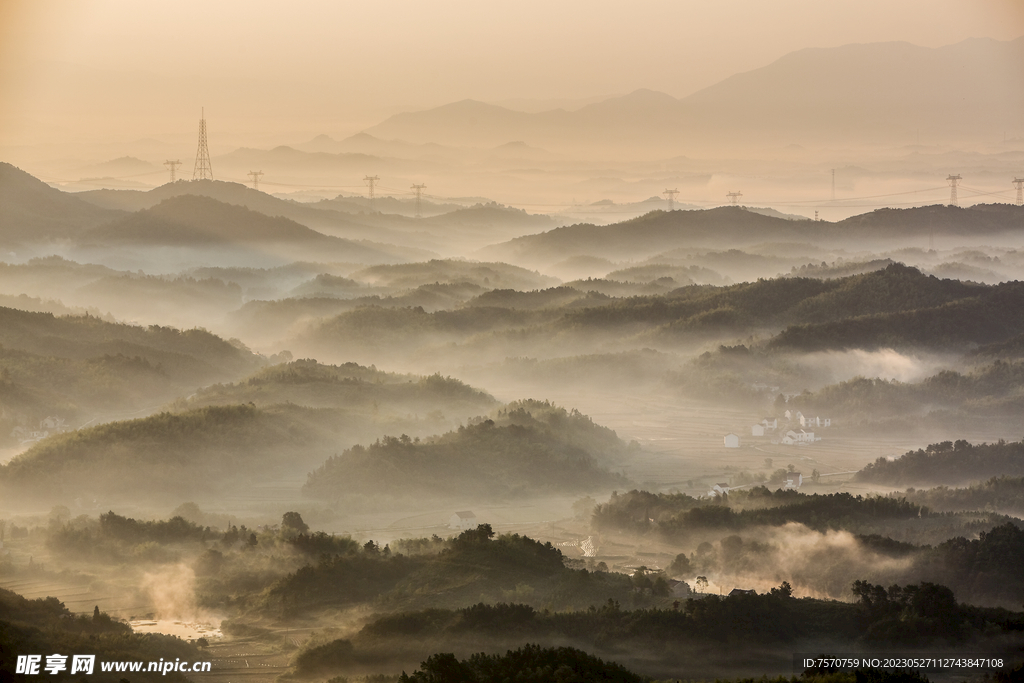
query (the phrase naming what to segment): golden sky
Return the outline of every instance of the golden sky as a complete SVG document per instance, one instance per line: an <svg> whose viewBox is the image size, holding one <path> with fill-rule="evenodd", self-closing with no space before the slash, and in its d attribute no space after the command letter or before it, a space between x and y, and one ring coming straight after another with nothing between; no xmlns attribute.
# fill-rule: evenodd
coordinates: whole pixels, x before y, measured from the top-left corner
<svg viewBox="0 0 1024 683"><path fill-rule="evenodd" d="M201 106L233 144L295 141L322 132L341 138L380 121L396 111L425 108L467 98L493 102L521 99L569 101L651 88L680 98L735 73L762 67L794 50L897 39L932 48L977 36L1008 40L1024 35L1024 3L1019 0L779 0L726 0L623 3L619 0L486 2L474 1L297 2L288 4L258 0L143 2L136 0L0 0L0 144L113 140L147 136L192 136Z"/></svg>

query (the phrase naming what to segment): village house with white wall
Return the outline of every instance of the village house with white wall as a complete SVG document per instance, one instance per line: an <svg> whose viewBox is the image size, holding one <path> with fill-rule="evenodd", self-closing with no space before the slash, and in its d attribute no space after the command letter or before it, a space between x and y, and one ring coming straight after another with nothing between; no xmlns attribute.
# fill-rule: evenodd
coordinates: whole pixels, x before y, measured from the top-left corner
<svg viewBox="0 0 1024 683"><path fill-rule="evenodd" d="M11 437L22 443L26 443L43 439L54 434L70 431L70 428L62 417L48 416L40 421L37 428L33 428L29 426L19 425L14 428L11 433Z"/></svg>

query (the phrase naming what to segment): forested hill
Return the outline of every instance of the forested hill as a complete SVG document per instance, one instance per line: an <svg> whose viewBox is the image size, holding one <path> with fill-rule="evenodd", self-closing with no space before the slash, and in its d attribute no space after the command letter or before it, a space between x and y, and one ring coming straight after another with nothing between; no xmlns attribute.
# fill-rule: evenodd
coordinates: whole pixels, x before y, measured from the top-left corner
<svg viewBox="0 0 1024 683"><path fill-rule="evenodd" d="M189 381L216 381L234 377L257 368L261 361L256 355L233 345L213 334L201 329L181 330L169 327L151 326L147 327L110 322L91 316L55 316L49 313L30 312L0 307L0 346L39 355L59 358L84 359L120 354L144 359L172 375L179 374L189 377Z"/></svg>
<svg viewBox="0 0 1024 683"><path fill-rule="evenodd" d="M119 211L95 206L52 187L10 164L0 161L0 244L9 246L49 239L74 237L84 230L115 219L124 214Z"/></svg>
<svg viewBox="0 0 1024 683"><path fill-rule="evenodd" d="M434 375L425 377L407 374L391 373L353 363L326 365L310 359L302 359L261 369L250 377L236 383L214 385L201 389L188 398L177 401L174 407L181 410L213 405L233 405L251 403L258 407L286 403L312 407L331 407L363 412L367 414L393 411L424 414L441 412L466 417L488 412L499 404L492 396L469 386L456 379Z"/></svg>
<svg viewBox="0 0 1024 683"><path fill-rule="evenodd" d="M166 199L150 209L144 209L124 218L91 230L82 236L81 241L91 246L114 244L193 246L285 244L294 249L303 248L322 258L343 258L352 262L379 263L403 260L381 249L317 232L288 218L269 216L243 207L196 195L181 195Z"/></svg>
<svg viewBox="0 0 1024 683"><path fill-rule="evenodd" d="M335 449L341 433L355 420L342 413L291 406L276 406L260 410L250 405L205 407L178 414L162 413L134 420L110 423L49 437L0 467L0 495L8 500L57 501L76 498L151 504L235 494L259 485L279 484L285 478L306 470Z"/></svg>
<svg viewBox="0 0 1024 683"><path fill-rule="evenodd" d="M384 347L399 352L415 343L420 350L430 343L442 353L453 344L515 339L518 355L530 355L556 337L573 337L586 349L603 335L642 335L643 340L674 345L689 338L732 338L754 334L770 338L766 347L782 351L845 348L924 348L965 351L974 345L998 343L1024 333L1024 318L1011 312L1024 310L1024 283L1015 282L987 285L942 280L901 264L891 264L882 270L835 279L788 277L725 286L689 285L663 294L617 298L596 295L571 299L554 290L515 297L500 293L480 299L488 306L471 305L448 311L427 312L421 308L361 308L315 322L295 339L292 348L302 348L304 354L357 354ZM538 309L537 302L550 303Z"/></svg>
<svg viewBox="0 0 1024 683"><path fill-rule="evenodd" d="M1024 442L1005 442L1001 440L997 443L972 445L963 439L953 442L948 441L930 445L926 448L908 452L895 460L879 459L863 468L854 478L858 481L897 487L913 486L962 485L1004 475L1013 477L1024 475Z"/></svg>
<svg viewBox="0 0 1024 683"><path fill-rule="evenodd" d="M602 463L612 463L626 454L627 447L611 430L595 425L588 417L545 403L526 401L513 404L490 419L485 419L441 436L421 441L404 437L389 437L367 446L357 446L327 460L324 465L310 474L304 492L317 498L330 499L372 491L382 495L427 497L438 495L527 497L540 493L580 493L625 485L625 479L604 469Z"/></svg>
<svg viewBox="0 0 1024 683"><path fill-rule="evenodd" d="M999 204L960 208L939 205L904 209L882 209L834 223L822 221L796 221L758 214L743 207L724 207L702 210L653 211L637 218L604 226L577 224L519 238L481 250L481 254L489 258L531 262L555 262L575 253L615 259L638 258L681 247L738 245L788 241L838 243L867 238L887 240L892 238L925 237L933 234L969 237L1024 231L1024 208Z"/></svg>

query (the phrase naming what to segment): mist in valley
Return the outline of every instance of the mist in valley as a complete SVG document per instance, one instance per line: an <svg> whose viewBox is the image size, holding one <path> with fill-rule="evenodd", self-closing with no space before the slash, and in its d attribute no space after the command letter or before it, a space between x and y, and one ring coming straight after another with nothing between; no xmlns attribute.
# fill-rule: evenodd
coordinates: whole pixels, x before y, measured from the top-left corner
<svg viewBox="0 0 1024 683"><path fill-rule="evenodd" d="M212 661L213 673L174 673L178 680L428 681L443 671L467 681L538 672L539 680L668 680L823 674L793 669L792 652L985 652L1005 659L992 676L1019 666L1024 550L1024 210L1019 197L1024 168L1024 16L1015 4L991 0L965 18L949 3L785 8L776 19L746 2L734 36L721 9L655 4L664 26L604 4L570 18L530 5L514 17L501 8L454 6L386 25L362 9L303 6L272 20L261 5L211 43L209 62L154 53L197 6L147 10L107 1L57 18L57 5L15 2L0 12L0 341L0 632L0 672L14 672L20 654L98 654L98 660ZM244 71L236 56L250 30L273 39L278 56L260 75ZM352 67L374 47L381 72L372 78ZM693 65L653 76L650 63Z"/></svg>

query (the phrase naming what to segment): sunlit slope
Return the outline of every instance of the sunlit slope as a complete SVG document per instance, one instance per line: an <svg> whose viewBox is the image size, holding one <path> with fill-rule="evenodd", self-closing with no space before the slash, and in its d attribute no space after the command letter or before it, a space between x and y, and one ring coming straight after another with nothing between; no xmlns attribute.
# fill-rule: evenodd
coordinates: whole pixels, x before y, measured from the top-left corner
<svg viewBox="0 0 1024 683"><path fill-rule="evenodd" d="M1003 204L974 206L964 209L946 206L933 206L905 209L884 209L833 223L822 221L795 221L759 214L740 206L688 211L654 211L632 220L606 225L579 224L521 237L483 249L478 253L484 258L531 264L555 263L573 255L595 256L619 260L647 258L666 251L686 247L730 248L767 242L803 242L851 245L866 238L886 243L910 238L927 240L931 236L952 236L967 239L1024 232L1024 208Z"/></svg>
<svg viewBox="0 0 1024 683"><path fill-rule="evenodd" d="M493 416L440 436L418 441L403 437L391 437L366 446L357 446L331 458L311 474L303 492L318 498L332 500L373 490L386 495L424 497L451 496L479 498L491 496L528 498L539 494L578 493L624 485L625 479L603 468L618 461L627 454L627 446L611 430L596 425L586 416L538 401L525 401L510 405Z"/></svg>
<svg viewBox="0 0 1024 683"><path fill-rule="evenodd" d="M53 188L11 164L0 162L0 244L10 247L28 243L76 237L86 230L121 216L121 211L97 207L74 196Z"/></svg>

